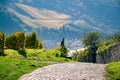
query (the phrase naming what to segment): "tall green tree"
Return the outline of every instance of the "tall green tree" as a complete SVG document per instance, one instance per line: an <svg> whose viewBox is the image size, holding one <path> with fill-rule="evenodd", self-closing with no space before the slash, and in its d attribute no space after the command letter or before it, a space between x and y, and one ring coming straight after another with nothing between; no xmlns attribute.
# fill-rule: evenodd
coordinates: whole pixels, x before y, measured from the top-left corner
<svg viewBox="0 0 120 80"><path fill-rule="evenodd" d="M98 32L90 32L89 34L84 36L82 41L85 46L88 46L93 44L94 43L98 43L100 40L100 36Z"/></svg>
<svg viewBox="0 0 120 80"><path fill-rule="evenodd" d="M16 46L18 50L21 50L22 48L22 51L25 51L26 39L25 33L23 32L16 32L15 35L17 40L16 44L17 43L16 45L18 46Z"/></svg>
<svg viewBox="0 0 120 80"><path fill-rule="evenodd" d="M36 33L34 32L31 33L26 36L26 48L37 48L36 44L37 38Z"/></svg>
<svg viewBox="0 0 120 80"><path fill-rule="evenodd" d="M60 48L61 56L62 57L66 57L67 53L67 49L64 43L64 37L61 42Z"/></svg>
<svg viewBox="0 0 120 80"><path fill-rule="evenodd" d="M36 42L36 48L41 49L43 48L43 44L37 37Z"/></svg>
<svg viewBox="0 0 120 80"><path fill-rule="evenodd" d="M6 41L5 44L6 48L13 49L17 49L17 40L15 34L12 34L6 37Z"/></svg>

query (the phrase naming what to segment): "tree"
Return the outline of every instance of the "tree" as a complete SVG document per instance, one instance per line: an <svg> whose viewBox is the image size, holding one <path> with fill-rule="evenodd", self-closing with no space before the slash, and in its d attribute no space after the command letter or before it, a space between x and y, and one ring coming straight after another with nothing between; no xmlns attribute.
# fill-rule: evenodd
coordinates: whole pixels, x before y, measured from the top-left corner
<svg viewBox="0 0 120 80"><path fill-rule="evenodd" d="M43 44L37 37L36 42L36 48L41 49L43 48Z"/></svg>
<svg viewBox="0 0 120 80"><path fill-rule="evenodd" d="M85 46L92 45L93 43L97 43L101 40L99 40L100 38L100 34L99 36L98 32L90 32L88 35L84 36L82 41Z"/></svg>
<svg viewBox="0 0 120 80"><path fill-rule="evenodd" d="M67 49L64 44L64 37L61 42L61 43L60 47L61 57L66 57L67 51Z"/></svg>
<svg viewBox="0 0 120 80"><path fill-rule="evenodd" d="M15 34L12 34L6 37L6 43L5 41L6 48L13 49L17 49L16 45L17 47L17 40Z"/></svg>
<svg viewBox="0 0 120 80"><path fill-rule="evenodd" d="M26 36L26 48L37 48L36 44L37 38L36 34L37 33L33 32L32 33Z"/></svg>
<svg viewBox="0 0 120 80"><path fill-rule="evenodd" d="M64 37L61 42L61 46L64 46Z"/></svg>
<svg viewBox="0 0 120 80"><path fill-rule="evenodd" d="M17 47L16 45L17 49L17 50L21 50L22 48L22 51L25 51L26 39L24 32L16 32L15 35L17 40L16 44L17 42Z"/></svg>
<svg viewBox="0 0 120 80"><path fill-rule="evenodd" d="M5 36L3 32L0 32L0 55L4 55L4 48Z"/></svg>
<svg viewBox="0 0 120 80"><path fill-rule="evenodd" d="M20 50L25 51L25 48L39 48L39 49L43 48L43 44L37 37L35 32L33 32L30 34L26 36L25 37L25 33L23 32L17 32L13 34L12 34L7 37L6 38L5 44L6 48Z"/></svg>

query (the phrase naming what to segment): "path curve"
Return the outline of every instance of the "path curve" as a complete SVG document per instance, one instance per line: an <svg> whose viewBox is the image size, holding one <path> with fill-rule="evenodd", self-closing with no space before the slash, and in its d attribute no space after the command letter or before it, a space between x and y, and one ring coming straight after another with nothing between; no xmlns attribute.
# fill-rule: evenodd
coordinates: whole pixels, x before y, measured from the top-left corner
<svg viewBox="0 0 120 80"><path fill-rule="evenodd" d="M101 64L85 63L76 62L72 63L74 62L70 63L61 63L45 66L47 67L40 68L32 72L33 73L26 74L19 78L21 79L18 80L106 80L105 77L106 72L105 71L105 66L107 65Z"/></svg>

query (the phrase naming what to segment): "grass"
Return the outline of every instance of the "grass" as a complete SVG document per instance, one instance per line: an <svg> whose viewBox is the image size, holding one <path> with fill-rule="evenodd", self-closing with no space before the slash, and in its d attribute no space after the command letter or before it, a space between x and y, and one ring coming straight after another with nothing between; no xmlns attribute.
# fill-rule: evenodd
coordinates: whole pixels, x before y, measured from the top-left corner
<svg viewBox="0 0 120 80"><path fill-rule="evenodd" d="M106 70L108 72L107 77L108 77L112 80L120 80L120 61L118 62L112 62L107 65Z"/></svg>
<svg viewBox="0 0 120 80"><path fill-rule="evenodd" d="M42 67L48 65L52 63L65 62L72 62L70 61L74 62L71 60L66 58L60 57L60 52L56 49L26 49L26 52L19 51L10 49L5 49L5 53L8 55L4 57L0 56L0 80L16 80L21 76L24 74L28 73L40 67ZM57 57L56 55L57 53Z"/></svg>
<svg viewBox="0 0 120 80"><path fill-rule="evenodd" d="M99 43L98 46L99 47L97 52L99 53L97 54L102 54L106 53L110 46L111 47L115 42L116 44L117 40L113 38L114 39L112 39L105 41Z"/></svg>
<svg viewBox="0 0 120 80"><path fill-rule="evenodd" d="M21 76L26 73L28 73L38 68L38 67L42 67L47 65L50 63L44 63L46 62L42 63L41 63L31 60L26 60L12 59L4 57L0 57L0 80L16 80Z"/></svg>
<svg viewBox="0 0 120 80"><path fill-rule="evenodd" d="M6 49L5 52L7 55L6 57L11 58L11 59L14 58L25 60L23 59L27 60L25 59L29 60L33 60L46 61L52 61L61 62L70 61L71 63L72 60L66 58L60 57L60 52L58 50L54 49L26 49L26 54L24 51L23 53L20 51L10 49ZM58 56L56 56L57 53Z"/></svg>

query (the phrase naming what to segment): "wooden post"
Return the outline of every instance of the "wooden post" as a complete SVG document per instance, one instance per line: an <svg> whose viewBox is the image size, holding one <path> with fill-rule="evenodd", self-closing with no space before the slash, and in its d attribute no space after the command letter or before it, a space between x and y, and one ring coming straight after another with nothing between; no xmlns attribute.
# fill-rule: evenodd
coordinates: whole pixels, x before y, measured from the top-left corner
<svg viewBox="0 0 120 80"><path fill-rule="evenodd" d="M3 57L4 53L4 43L5 37L3 32L2 41L2 52L1 54Z"/></svg>

